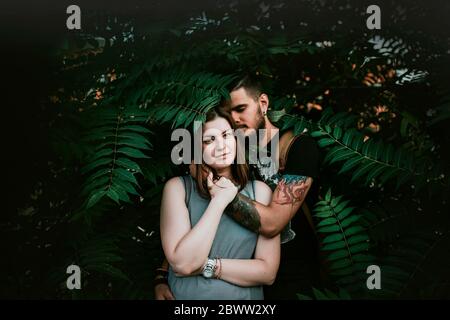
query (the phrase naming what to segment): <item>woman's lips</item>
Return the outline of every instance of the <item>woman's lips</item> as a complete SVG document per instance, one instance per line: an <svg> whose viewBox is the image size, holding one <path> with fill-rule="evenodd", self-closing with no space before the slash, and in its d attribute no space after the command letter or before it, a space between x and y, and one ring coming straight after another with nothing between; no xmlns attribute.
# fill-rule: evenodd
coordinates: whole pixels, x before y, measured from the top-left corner
<svg viewBox="0 0 450 320"><path fill-rule="evenodd" d="M217 157L218 158L223 158L227 157L230 153L225 153L227 154L223 154Z"/></svg>

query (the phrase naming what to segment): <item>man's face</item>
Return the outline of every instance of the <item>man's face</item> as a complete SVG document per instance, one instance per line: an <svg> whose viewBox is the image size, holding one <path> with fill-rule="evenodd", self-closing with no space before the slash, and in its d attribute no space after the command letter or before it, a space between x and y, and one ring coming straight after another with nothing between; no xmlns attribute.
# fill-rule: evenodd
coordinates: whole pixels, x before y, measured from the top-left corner
<svg viewBox="0 0 450 320"><path fill-rule="evenodd" d="M265 121L262 112L267 110L267 106L268 102L267 97L264 93L256 100L250 95L247 92L243 87L230 92L231 102L231 113L233 120L238 128L242 128L246 136L256 133L258 129L263 129L265 126ZM263 111L262 108L266 108Z"/></svg>

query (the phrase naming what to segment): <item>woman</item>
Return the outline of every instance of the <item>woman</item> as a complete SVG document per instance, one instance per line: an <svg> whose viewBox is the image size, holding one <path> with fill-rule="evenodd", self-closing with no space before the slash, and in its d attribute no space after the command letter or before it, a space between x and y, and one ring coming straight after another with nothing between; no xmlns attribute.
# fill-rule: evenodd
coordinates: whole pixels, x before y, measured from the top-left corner
<svg viewBox="0 0 450 320"><path fill-rule="evenodd" d="M248 168L246 164L236 164L236 140L233 133L233 122L229 115L217 108L207 114L206 120L202 128L203 163L197 165L195 178L189 176L171 178L164 187L161 210L161 236L163 249L170 266L168 280L175 299L263 299L262 285L269 285L274 282L279 265L280 255L280 241L279 236L269 239L245 229L235 222L223 212L238 192L266 205L271 201L271 189L261 181L248 181ZM208 190L215 187L214 195L211 199Z"/></svg>

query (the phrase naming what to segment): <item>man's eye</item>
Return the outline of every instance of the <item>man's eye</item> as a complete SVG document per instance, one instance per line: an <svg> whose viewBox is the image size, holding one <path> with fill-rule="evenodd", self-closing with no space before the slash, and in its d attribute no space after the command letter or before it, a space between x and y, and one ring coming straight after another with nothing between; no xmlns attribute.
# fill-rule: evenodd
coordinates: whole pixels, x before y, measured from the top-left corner
<svg viewBox="0 0 450 320"><path fill-rule="evenodd" d="M232 132L225 132L223 135L224 138L228 138L232 136L233 135Z"/></svg>

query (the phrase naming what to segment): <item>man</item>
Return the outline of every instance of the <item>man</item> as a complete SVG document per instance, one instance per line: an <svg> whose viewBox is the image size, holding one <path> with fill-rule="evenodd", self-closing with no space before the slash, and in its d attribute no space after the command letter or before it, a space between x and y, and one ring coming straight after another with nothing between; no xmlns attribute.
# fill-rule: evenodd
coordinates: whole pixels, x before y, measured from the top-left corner
<svg viewBox="0 0 450 320"><path fill-rule="evenodd" d="M282 132L272 124L266 114L269 107L269 97L262 91L260 83L250 77L246 76L234 85L230 92L231 101L229 110L237 127L243 130L246 136L257 134L259 129L266 129L259 142L259 148L265 148L270 153L274 152L279 166L272 161L263 162L260 158L257 164L253 166L255 176L268 184L273 190L272 202L266 207L239 194L227 208L226 213L233 217L237 222L254 231L269 237L282 233L282 240L281 261L277 279L273 285L265 288L265 299L296 299L296 292L309 292L312 286L319 286L319 277L318 248L311 218L309 212L301 209L312 186L313 180L318 174L319 155L317 146L314 140L308 136L302 135L294 137L292 131ZM159 281L155 289L155 298L160 299L168 299L172 298L169 287ZM276 150L271 150L271 140L279 137L279 142L276 146ZM291 222L295 232L290 228Z"/></svg>

